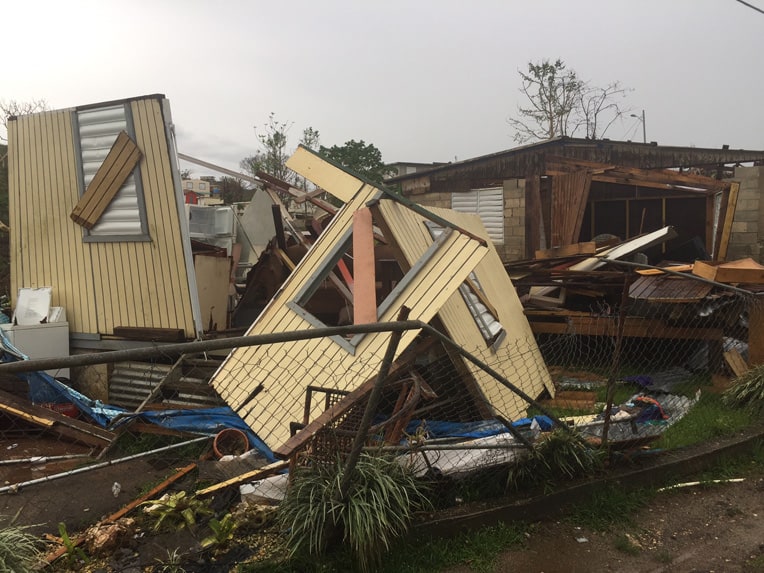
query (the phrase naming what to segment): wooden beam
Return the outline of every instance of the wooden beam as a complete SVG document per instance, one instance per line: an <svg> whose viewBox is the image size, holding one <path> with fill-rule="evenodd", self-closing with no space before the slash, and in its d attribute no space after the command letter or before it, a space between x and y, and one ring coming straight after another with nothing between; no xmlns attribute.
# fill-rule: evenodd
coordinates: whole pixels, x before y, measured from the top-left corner
<svg viewBox="0 0 764 573"><path fill-rule="evenodd" d="M234 477L219 483L197 491L195 495L200 496L208 495L231 486L235 486L247 481L253 481L267 477L288 468L290 462L282 461L278 461L257 469Z"/></svg>
<svg viewBox="0 0 764 573"><path fill-rule="evenodd" d="M198 467L195 463L192 463L180 469L180 470L146 493L135 499L119 510L102 519L98 524L108 523L112 523L123 517L144 502L154 499L157 495ZM70 551L70 547L63 546L48 554L44 559L50 564ZM71 542L75 548L80 545L86 540L85 536L78 536Z"/></svg>
<svg viewBox="0 0 764 573"><path fill-rule="evenodd" d="M323 159L316 153L301 145L287 161L286 166L315 184L319 187L329 190L331 194L344 202L350 201L363 186L364 182Z"/></svg>
<svg viewBox="0 0 764 573"><path fill-rule="evenodd" d="M546 259L561 258L579 255L595 255L597 251L596 242L584 242L541 250L537 250L535 253L535 258L543 260Z"/></svg>
<svg viewBox="0 0 764 573"><path fill-rule="evenodd" d="M624 326L624 336L640 338L707 340L721 340L723 331L717 328L688 328L667 326L662 320L644 319L637 317L627 317ZM610 318L573 316L567 318L566 322L551 322L531 321L530 324L534 334L574 334L586 336L615 336L617 332L617 321Z"/></svg>
<svg viewBox="0 0 764 573"><path fill-rule="evenodd" d="M377 322L376 282L372 215L369 207L356 210L353 214L353 278L354 282L353 293L353 324L363 324Z"/></svg>
<svg viewBox="0 0 764 573"><path fill-rule="evenodd" d="M715 259L719 261L726 261L727 252L734 218L739 191L740 184L734 181L730 186L723 220L719 220L719 227L721 230L718 248L715 254Z"/></svg>
<svg viewBox="0 0 764 573"><path fill-rule="evenodd" d="M186 340L184 329L170 328L141 327L125 326L115 326L113 329L113 335L119 337L134 340L158 342L181 342Z"/></svg>

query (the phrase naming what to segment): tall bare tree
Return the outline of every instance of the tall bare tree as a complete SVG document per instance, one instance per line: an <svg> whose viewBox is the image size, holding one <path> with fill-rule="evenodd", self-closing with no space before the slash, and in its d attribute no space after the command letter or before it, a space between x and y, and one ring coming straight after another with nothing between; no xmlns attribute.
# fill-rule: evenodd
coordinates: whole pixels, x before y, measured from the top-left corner
<svg viewBox="0 0 764 573"><path fill-rule="evenodd" d="M7 124L9 117L44 111L48 109L48 103L43 99L28 100L30 101L6 100L0 100L0 123L2 126L2 130L0 130L0 141L7 141Z"/></svg>
<svg viewBox="0 0 764 573"><path fill-rule="evenodd" d="M571 128L571 118L583 86L575 71L568 69L561 59L552 62L545 60L539 63L528 62L528 72L518 71L522 81L520 92L526 96L528 107L518 106L518 118L508 118L509 123L515 130L514 139L519 143L535 140L551 139L555 137L568 135Z"/></svg>
<svg viewBox="0 0 764 573"><path fill-rule="evenodd" d="M612 124L630 110L622 107L620 100L625 97L629 90L616 81L602 88L583 80L561 60L544 60L538 63L529 62L527 72L518 71L522 82L520 92L526 97L527 105L518 106L517 115L507 120L514 130L514 141L521 143L563 136L572 136L583 131L586 138L601 138Z"/></svg>

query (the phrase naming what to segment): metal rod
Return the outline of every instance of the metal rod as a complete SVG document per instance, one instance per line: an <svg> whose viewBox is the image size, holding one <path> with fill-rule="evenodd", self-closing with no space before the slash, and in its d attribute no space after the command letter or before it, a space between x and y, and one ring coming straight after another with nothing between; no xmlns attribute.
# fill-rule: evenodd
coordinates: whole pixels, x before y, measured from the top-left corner
<svg viewBox="0 0 764 573"><path fill-rule="evenodd" d="M68 471L36 479L18 483L8 486L0 487L0 494L19 491L22 488L32 485L43 483L70 476L80 474L140 458L189 445L211 439L213 436L205 436L191 440L159 448L149 451L113 460L92 465L85 466Z"/></svg>
<svg viewBox="0 0 764 573"><path fill-rule="evenodd" d="M339 501L343 502L346 500L354 469L358 461L370 427L380 401L383 385L390 371L399 344L402 336L402 331L397 331L392 333L374 385L372 389L350 452L344 468L339 490ZM410 311L407 307L402 307L399 313L399 321L405 321Z"/></svg>
<svg viewBox="0 0 764 573"><path fill-rule="evenodd" d="M177 356L186 353L199 353L208 351L261 345L334 336L381 332L401 332L409 330L420 329L428 325L420 321L398 321L393 322L318 328L313 329L255 335L161 345L155 345L132 349L76 355L67 357L26 360L0 364L0 373L15 373L37 371L97 364L104 364L135 360L147 360L160 357Z"/></svg>

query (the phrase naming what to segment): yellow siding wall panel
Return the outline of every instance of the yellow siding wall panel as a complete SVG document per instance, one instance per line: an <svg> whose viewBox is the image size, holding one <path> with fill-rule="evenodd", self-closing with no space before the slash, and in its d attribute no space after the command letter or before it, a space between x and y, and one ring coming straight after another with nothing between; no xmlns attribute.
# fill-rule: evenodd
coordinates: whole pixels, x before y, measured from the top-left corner
<svg viewBox="0 0 764 573"><path fill-rule="evenodd" d="M92 312L89 307L93 302L92 283L89 279L89 255L83 250L81 230L72 228L64 221L66 209L78 199L78 191L72 139L70 111L66 110L21 117L10 122L13 135L11 163L14 167L14 176L10 184L10 196L12 220L12 294L15 299L19 287L53 286L52 305L66 308L71 331L95 332Z"/></svg>
<svg viewBox="0 0 764 573"><path fill-rule="evenodd" d="M84 242L81 228L67 217L80 198L74 145L73 110L56 111L20 117L9 124L9 155L12 269L12 293L15 299L18 287L53 286L53 305L65 307L72 332L111 334L115 325L164 328L183 328L189 338L195 336L191 305L191 293L186 269L175 189L160 100L153 98L131 101L137 145L144 154L140 167L150 242Z"/></svg>
<svg viewBox="0 0 764 573"><path fill-rule="evenodd" d="M376 374L390 338L389 332L365 335L352 354L329 338L292 342L266 346L235 349L213 379L212 384L231 407L273 448L289 438L289 421L301 421L306 387L311 385L342 390L352 390ZM416 279L409 284L380 319L384 321L395 320L402 304L411 309L410 319L429 321L452 293L487 252L487 248L463 235L455 233L441 246L436 255L418 270ZM302 261L310 260L296 269L284 287L278 303L270 306L250 330L249 334L310 329L311 325L286 305L313 274L328 251L328 244L316 244ZM411 331L404 333L398 350L399 354L413 340L417 332ZM348 226L333 229L334 237L341 238ZM253 400L252 393L262 383L263 389ZM339 215L339 220L348 223L347 211ZM356 202L362 206L366 200Z"/></svg>

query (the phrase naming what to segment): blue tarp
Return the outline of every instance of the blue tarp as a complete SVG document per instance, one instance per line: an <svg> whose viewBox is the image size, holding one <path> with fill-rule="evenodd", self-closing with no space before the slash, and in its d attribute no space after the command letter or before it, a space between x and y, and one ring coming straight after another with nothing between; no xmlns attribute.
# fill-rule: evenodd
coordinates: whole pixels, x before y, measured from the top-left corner
<svg viewBox="0 0 764 573"><path fill-rule="evenodd" d="M446 438L450 437L471 438L480 438L508 432L507 427L501 422L497 420L488 420L463 423L456 422L425 420L411 420L406 429L406 433L410 435L414 434L423 426L426 433L430 438ZM536 416L532 418L523 418L513 422L511 426L519 428L530 424L535 420L543 431L550 430L553 426L553 422L548 416Z"/></svg>
<svg viewBox="0 0 764 573"><path fill-rule="evenodd" d="M170 410L143 412L136 414L115 406L111 406L85 396L44 372L18 373L19 378L28 382L30 400L34 403L73 403L86 416L102 427L112 429L119 427L134 419L175 430L208 435L214 435L226 428L235 428L243 431L247 434L251 446L270 462L276 461L275 457L270 449L230 407L221 407L187 410ZM2 362L13 362L19 360L28 360L27 356L12 345L0 330L0 341L2 345Z"/></svg>

